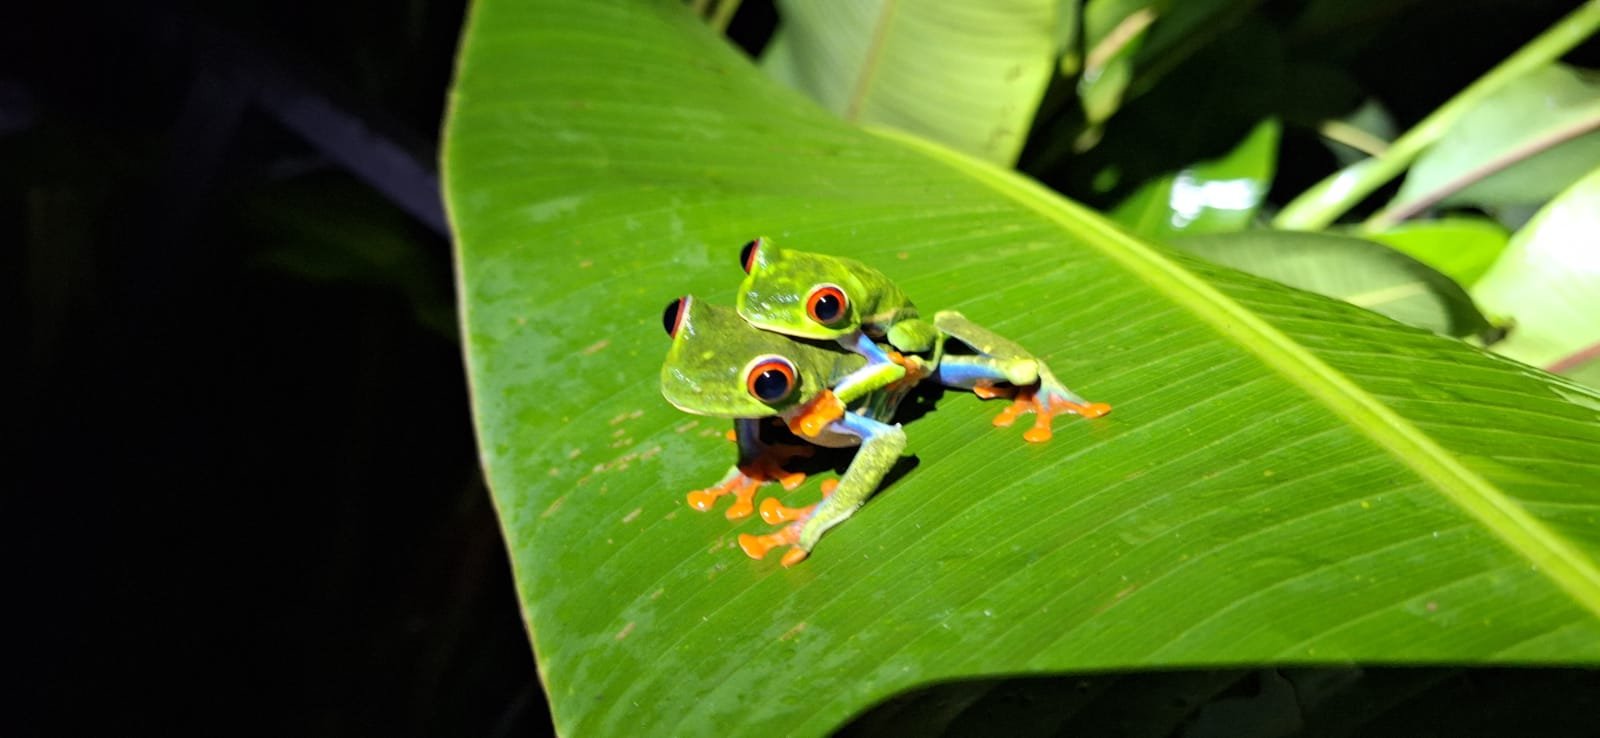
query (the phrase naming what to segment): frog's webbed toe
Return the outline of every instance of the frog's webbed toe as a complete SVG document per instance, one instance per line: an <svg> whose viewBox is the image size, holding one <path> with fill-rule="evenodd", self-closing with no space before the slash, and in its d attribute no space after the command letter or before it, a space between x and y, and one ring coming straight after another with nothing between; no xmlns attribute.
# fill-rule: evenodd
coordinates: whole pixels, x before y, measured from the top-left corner
<svg viewBox="0 0 1600 738"><path fill-rule="evenodd" d="M1097 418L1111 411L1111 406L1105 403L1088 402L1065 390L1043 385L1035 385L1016 389L1013 402L994 418L993 425L1000 427L1010 427L1020 415L1030 412L1035 414L1034 426L1024 433L1024 440L1039 444L1050 440L1053 435L1052 425L1054 417L1059 414L1075 414L1085 418Z"/></svg>
<svg viewBox="0 0 1600 738"><path fill-rule="evenodd" d="M740 534L738 538L739 545L746 555L754 559L763 559L772 549L784 546L792 546L791 550L785 553L781 560L783 566L790 567L805 559L809 552L799 547L800 533L803 523L795 521L772 533L762 535Z"/></svg>
<svg viewBox="0 0 1600 738"><path fill-rule="evenodd" d="M765 480L752 477L735 468L728 477L713 486L689 492L686 497L688 504L697 511L706 512L712 510L720 498L729 495L734 496L734 503L724 512L728 519L741 519L750 515L754 509L753 498L758 488Z"/></svg>
<svg viewBox="0 0 1600 738"><path fill-rule="evenodd" d="M797 521L803 522L813 514L817 506L816 504L798 508L784 506L775 496L764 499L759 508L759 513L764 522L774 525ZM821 486L821 492L825 498L830 495L838 487L838 479L830 479L823 482Z"/></svg>
<svg viewBox="0 0 1600 738"><path fill-rule="evenodd" d="M810 446L772 445L764 448L761 454L747 463L735 467L713 487L688 492L687 502L694 509L704 512L713 509L719 498L729 495L734 496L734 502L725 513L727 519L736 520L748 517L755 510L753 499L760 486L769 482L777 482L787 490L794 490L806 480L806 473L784 470L783 465L795 458L810 456L814 452Z"/></svg>

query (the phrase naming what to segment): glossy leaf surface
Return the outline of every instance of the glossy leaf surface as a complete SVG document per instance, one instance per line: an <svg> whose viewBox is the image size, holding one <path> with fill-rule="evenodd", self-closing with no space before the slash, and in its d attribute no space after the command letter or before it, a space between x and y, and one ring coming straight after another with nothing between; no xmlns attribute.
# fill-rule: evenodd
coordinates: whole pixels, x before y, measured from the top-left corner
<svg viewBox="0 0 1600 738"><path fill-rule="evenodd" d="M1490 327L1465 290L1443 274L1410 257L1376 243L1352 237L1299 232L1259 230L1245 233L1187 236L1171 240L1171 246L1214 262L1356 305L1408 324L1447 335L1462 336L1479 334Z"/></svg>
<svg viewBox="0 0 1600 738"><path fill-rule="evenodd" d="M919 134L1007 167L1016 160L1045 88L1056 67L1058 0L1029 0L1000 3L973 3L960 0L876 1L836 3L796 0L779 3L783 22L762 58L762 67L776 79L802 91L848 121L889 126Z"/></svg>
<svg viewBox="0 0 1600 738"><path fill-rule="evenodd" d="M503 522L523 606L559 733L571 735L824 734L873 703L918 684L964 676L1275 661L1600 661L1600 465L1600 397L1452 341L1329 300L1149 247L1090 212L1009 173L912 138L860 131L767 79L675 2L482 0L473 6L446 133L445 180L458 252L465 347L482 459ZM740 243L761 232L799 247L854 256L884 269L927 309L955 308L1037 351L1070 386L1117 409L1097 422L1062 417L1053 442L1034 446L988 423L999 407L953 391L906 429L916 463L792 570L731 549L735 533L764 527L687 509L683 492L711 483L734 457L724 421L685 417L657 395L662 305L684 292L731 303ZM813 479L793 499L816 496Z"/></svg>
<svg viewBox="0 0 1600 738"><path fill-rule="evenodd" d="M1600 169L1596 169L1543 208L1525 227L1516 233L1504 254L1472 290L1487 312L1514 320L1515 328L1495 350L1524 362L1563 372L1576 371L1586 364L1600 361L1600 268Z"/></svg>
<svg viewBox="0 0 1600 738"><path fill-rule="evenodd" d="M1183 233L1224 233L1244 230L1251 225L1270 187L1275 168L1281 125L1275 119L1261 121L1237 146L1222 157L1197 163L1172 174L1149 181L1112 211L1111 217L1137 234L1158 241Z"/></svg>
<svg viewBox="0 0 1600 738"><path fill-rule="evenodd" d="M1465 115L1414 163L1389 211L1410 211L1427 204L1517 205L1544 202L1600 163L1600 82L1572 67L1553 65L1527 74L1484 100Z"/></svg>
<svg viewBox="0 0 1600 738"><path fill-rule="evenodd" d="M1385 244L1434 268L1462 285L1472 285L1494 264L1508 244L1511 234L1497 222L1482 217L1455 216L1434 220L1407 221L1381 232L1360 233L1362 237Z"/></svg>

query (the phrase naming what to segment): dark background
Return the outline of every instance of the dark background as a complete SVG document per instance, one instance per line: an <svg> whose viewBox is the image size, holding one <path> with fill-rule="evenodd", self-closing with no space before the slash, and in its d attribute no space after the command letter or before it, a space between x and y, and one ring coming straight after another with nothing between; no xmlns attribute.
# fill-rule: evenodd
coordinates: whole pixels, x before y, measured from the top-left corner
<svg viewBox="0 0 1600 738"><path fill-rule="evenodd" d="M489 498L478 472L454 320L449 244L436 194L434 154L464 8L459 0L329 0L323 3L136 4L47 8L11 3L0 13L0 266L20 371L8 409L17 482L0 503L9 614L3 734L536 735L551 730ZM1360 28L1359 45L1313 38L1299 50L1342 63L1366 89L1379 91L1405 123L1423 114L1553 20L1569 3L1411 3ZM1331 169L1332 160L1309 135L1290 133L1279 185L1293 193ZM1113 133L1101 156L1117 158L1119 146L1156 151L1172 167L1216 142L1174 138L1170 131L1119 144ZM773 25L771 7L751 0L735 21L734 38L757 49ZM1161 87L1119 124L1129 131L1161 131ZM1033 161L1038 173L1081 198L1071 170ZM1263 19L1290 18L1304 3L1266 3ZM991 692L1004 705L1017 686Z"/></svg>
<svg viewBox="0 0 1600 738"><path fill-rule="evenodd" d="M551 730L489 498L479 475L453 318L450 256L431 173L463 2L238 3L205 8L155 4L45 9L8 4L0 20L0 216L8 301L24 375L12 397L21 485L3 503L9 610L20 617L4 668L19 684L7 694L2 734L537 735Z"/></svg>

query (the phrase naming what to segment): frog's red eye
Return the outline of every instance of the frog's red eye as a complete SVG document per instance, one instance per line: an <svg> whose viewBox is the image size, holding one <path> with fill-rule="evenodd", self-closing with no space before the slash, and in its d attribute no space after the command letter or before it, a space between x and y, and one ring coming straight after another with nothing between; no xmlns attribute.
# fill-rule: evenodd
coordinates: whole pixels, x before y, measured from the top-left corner
<svg viewBox="0 0 1600 738"><path fill-rule="evenodd" d="M742 268L747 274L751 272L755 264L755 260L764 239L758 238L750 241L742 247L740 254L740 260Z"/></svg>
<svg viewBox="0 0 1600 738"><path fill-rule="evenodd" d="M775 355L759 356L749 364L745 372L748 392L763 403L776 404L790 397L797 387L797 376L793 364L785 358Z"/></svg>
<svg viewBox="0 0 1600 738"><path fill-rule="evenodd" d="M832 284L822 284L813 288L806 298L806 310L811 319L825 326L835 326L845 321L850 303L844 292L839 286Z"/></svg>
<svg viewBox="0 0 1600 738"><path fill-rule="evenodd" d="M663 313L663 325L668 335L675 338L687 317L689 305L692 297L686 295L675 300L668 304Z"/></svg>

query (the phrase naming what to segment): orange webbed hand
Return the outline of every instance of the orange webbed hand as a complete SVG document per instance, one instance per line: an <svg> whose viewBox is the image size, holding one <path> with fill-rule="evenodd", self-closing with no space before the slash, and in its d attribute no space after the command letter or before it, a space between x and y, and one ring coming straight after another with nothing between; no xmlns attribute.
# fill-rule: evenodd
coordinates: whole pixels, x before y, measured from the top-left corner
<svg viewBox="0 0 1600 738"><path fill-rule="evenodd" d="M798 413L788 421L789 429L794 433L804 438L813 438L820 434L827 425L843 417L846 408L831 390L826 389L800 409Z"/></svg>

